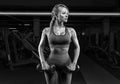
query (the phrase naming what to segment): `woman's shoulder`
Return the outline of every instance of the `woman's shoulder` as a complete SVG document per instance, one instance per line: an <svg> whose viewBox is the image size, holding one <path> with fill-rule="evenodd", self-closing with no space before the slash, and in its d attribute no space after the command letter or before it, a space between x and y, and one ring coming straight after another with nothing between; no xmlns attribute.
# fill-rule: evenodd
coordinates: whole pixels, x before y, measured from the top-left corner
<svg viewBox="0 0 120 84"><path fill-rule="evenodd" d="M49 33L50 29L49 27L45 27L42 32L46 33L45 34Z"/></svg>
<svg viewBox="0 0 120 84"><path fill-rule="evenodd" d="M48 36L49 36L50 31L50 27L45 27L42 31L42 33Z"/></svg>
<svg viewBox="0 0 120 84"><path fill-rule="evenodd" d="M69 33L72 34L76 33L75 29L72 27L67 27Z"/></svg>

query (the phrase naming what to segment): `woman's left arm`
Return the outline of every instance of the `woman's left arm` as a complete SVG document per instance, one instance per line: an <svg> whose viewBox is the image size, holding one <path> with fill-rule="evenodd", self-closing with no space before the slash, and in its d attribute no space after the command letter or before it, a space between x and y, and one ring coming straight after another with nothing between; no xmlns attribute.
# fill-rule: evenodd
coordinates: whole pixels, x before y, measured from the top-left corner
<svg viewBox="0 0 120 84"><path fill-rule="evenodd" d="M75 46L74 53L74 58L72 63L76 65L80 54L80 47L79 43L75 29L71 28L71 38Z"/></svg>

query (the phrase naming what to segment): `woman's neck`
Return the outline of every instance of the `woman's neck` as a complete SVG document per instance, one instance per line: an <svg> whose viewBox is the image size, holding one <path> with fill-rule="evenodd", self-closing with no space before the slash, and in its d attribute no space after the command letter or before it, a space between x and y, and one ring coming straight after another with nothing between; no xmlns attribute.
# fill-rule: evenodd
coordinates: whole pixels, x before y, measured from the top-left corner
<svg viewBox="0 0 120 84"><path fill-rule="evenodd" d="M54 26L55 27L60 28L64 28L64 26L63 22L60 22L56 20Z"/></svg>

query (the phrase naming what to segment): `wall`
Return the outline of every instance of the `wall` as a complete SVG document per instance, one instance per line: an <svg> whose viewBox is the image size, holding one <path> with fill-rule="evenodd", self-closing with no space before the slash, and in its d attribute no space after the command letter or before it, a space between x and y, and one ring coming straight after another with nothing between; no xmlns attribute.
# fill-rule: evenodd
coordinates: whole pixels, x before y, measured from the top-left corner
<svg viewBox="0 0 120 84"><path fill-rule="evenodd" d="M59 3L63 3L69 6L74 6L89 7L103 7L103 6L107 7L111 7L119 5L118 2L118 0L0 0L0 5L8 5L15 6L13 5L18 6L35 6L33 7L42 6L48 6L53 5Z"/></svg>

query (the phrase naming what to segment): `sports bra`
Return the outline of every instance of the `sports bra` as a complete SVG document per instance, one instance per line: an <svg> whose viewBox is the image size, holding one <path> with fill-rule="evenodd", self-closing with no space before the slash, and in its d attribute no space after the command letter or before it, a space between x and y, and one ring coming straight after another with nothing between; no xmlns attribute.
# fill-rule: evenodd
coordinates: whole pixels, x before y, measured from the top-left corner
<svg viewBox="0 0 120 84"><path fill-rule="evenodd" d="M48 37L50 47L54 48L55 47L64 47L69 46L69 45L71 41L70 35L67 28L65 28L65 34L63 35L57 35L53 32L53 28L52 28L49 34L49 39Z"/></svg>

